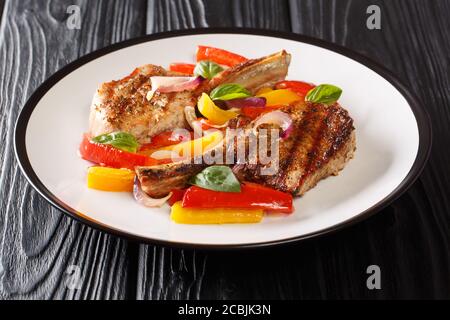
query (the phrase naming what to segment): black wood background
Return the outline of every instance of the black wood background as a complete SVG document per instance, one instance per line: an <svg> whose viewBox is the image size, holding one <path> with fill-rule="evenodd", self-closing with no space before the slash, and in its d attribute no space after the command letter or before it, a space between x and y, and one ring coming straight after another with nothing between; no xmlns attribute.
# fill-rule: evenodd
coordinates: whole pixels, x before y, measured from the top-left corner
<svg viewBox="0 0 450 320"><path fill-rule="evenodd" d="M109 1L65 0L0 0L3 10L0 35L0 299L237 299L241 298L328 299L450 298L450 203L448 193L450 189L450 131L450 0L247 0L113 0ZM13 126L19 111L34 89L54 72L82 55L115 42L145 34L176 29L218 26L252 27L296 32L320 38L349 47L378 61L396 73L422 100L432 118L434 129L434 143L431 158L421 177L408 192L385 210L365 221L335 234L285 247L245 252L212 252L173 249L137 244L99 232L72 220L50 206L27 184L15 161L12 144ZM374 31L366 29L366 9L371 3L381 6L382 29ZM366 268L373 263L381 267L381 290L368 290L366 286ZM66 8L72 4L80 5L82 15L81 30L68 30ZM79 290L70 290L67 286L68 276L66 272L71 264L80 267L82 282Z"/></svg>

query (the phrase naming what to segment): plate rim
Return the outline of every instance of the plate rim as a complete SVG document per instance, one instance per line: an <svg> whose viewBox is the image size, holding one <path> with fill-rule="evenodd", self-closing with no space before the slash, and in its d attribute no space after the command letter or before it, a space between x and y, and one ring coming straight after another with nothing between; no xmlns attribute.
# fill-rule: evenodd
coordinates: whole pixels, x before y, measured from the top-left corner
<svg viewBox="0 0 450 320"><path fill-rule="evenodd" d="M368 218L390 204L410 188L423 171L430 154L432 143L432 127L429 115L417 96L390 71L380 64L361 54L340 45L316 38L290 32L248 28L201 28L167 31L141 36L116 43L94 51L77 59L58 70L41 84L33 93L20 111L14 127L14 152L20 168L25 177L35 190L53 206L70 217L95 229L135 242L178 248L220 250L259 248L264 248L288 244L329 234L350 226ZM141 43L180 36L217 33L254 35L272 37L296 41L327 49L347 57L362 64L378 74L394 86L406 100L413 113L418 127L419 143L416 157L406 177L385 197L381 199L374 205L346 220L324 229L298 236L261 242L228 244L210 244L173 241L156 239L135 235L126 231L122 231L95 220L72 208L63 202L50 192L40 180L32 167L28 157L25 142L26 132L29 120L36 106L44 95L57 83L64 77L85 64L109 53Z"/></svg>

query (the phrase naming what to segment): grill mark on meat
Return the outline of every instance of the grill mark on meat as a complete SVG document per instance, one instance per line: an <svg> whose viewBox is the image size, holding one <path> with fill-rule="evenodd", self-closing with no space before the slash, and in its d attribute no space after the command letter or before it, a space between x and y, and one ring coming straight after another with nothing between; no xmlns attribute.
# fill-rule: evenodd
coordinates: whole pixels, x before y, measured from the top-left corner
<svg viewBox="0 0 450 320"><path fill-rule="evenodd" d="M298 185L301 179L301 177L305 175L306 169L311 161L312 157L312 152L311 148L315 146L315 141L319 138L322 129L324 110L318 105L307 104L307 112L302 119L298 128L293 137L295 144L283 154L279 156L287 158L287 164L279 173L279 178L275 181L268 180L273 186L280 185L285 192L292 188L292 183Z"/></svg>
<svg viewBox="0 0 450 320"><path fill-rule="evenodd" d="M337 110L336 114L336 119L341 122L343 129L333 133L335 133L334 140L330 130L328 137L332 142L332 148L330 148L326 154L326 160L328 161L330 157L332 157L341 147L347 140L351 134L354 129L353 122L352 118L348 114L347 110L341 108L334 105ZM337 117L338 113L341 117Z"/></svg>
<svg viewBox="0 0 450 320"><path fill-rule="evenodd" d="M303 174L295 188L296 192L303 183L308 175L312 172L313 168L317 168L322 165L318 162L322 159L318 158L319 148L326 137L327 136L323 134L328 125L329 122L334 113L329 111L328 109L328 113L325 118L319 124L319 130L317 130L315 139L311 147L311 151L307 152L307 157L309 161Z"/></svg>
<svg viewBox="0 0 450 320"><path fill-rule="evenodd" d="M308 168L309 173L314 170L318 169L327 163L336 153L348 139L351 133L354 129L353 125L353 121L349 116L347 111L335 104L329 107L328 112L330 113L326 123L325 132L321 140L317 146L317 150L323 150L324 154L317 154L309 169Z"/></svg>
<svg viewBox="0 0 450 320"><path fill-rule="evenodd" d="M279 185L281 189L284 189L284 180L286 179L286 175L284 174L291 165L294 160L301 162L303 159L295 159L294 155L289 156L285 158L281 156L283 155L285 149L290 151L291 150L297 150L298 148L306 137L306 134L302 136L297 136L297 132L303 132L307 133L310 122L310 118L313 116L313 112L309 111L303 117L302 122L298 123L294 123L294 127L290 139L292 141L286 141L287 146L280 146L280 151L279 160L280 160L278 173L272 177L268 177L265 179L269 184L274 185ZM287 109L283 111L288 111Z"/></svg>

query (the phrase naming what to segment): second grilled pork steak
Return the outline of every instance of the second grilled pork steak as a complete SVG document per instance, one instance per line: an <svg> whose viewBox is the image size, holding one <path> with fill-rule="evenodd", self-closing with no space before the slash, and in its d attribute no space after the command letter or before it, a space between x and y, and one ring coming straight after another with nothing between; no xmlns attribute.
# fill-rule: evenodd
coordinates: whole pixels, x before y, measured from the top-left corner
<svg viewBox="0 0 450 320"><path fill-rule="evenodd" d="M317 184L320 180L332 175L337 175L353 156L356 147L353 121L346 110L337 103L330 105L299 102L283 108L282 111L288 113L293 121L293 129L289 137L283 140L279 140L278 169L274 175L261 175L263 168L272 167L271 163L262 166L257 159L251 165L248 159L246 163L233 165L233 170L241 181L251 181L266 185L278 190L292 193L296 195L302 195ZM173 189L185 187L192 176L198 173L208 166L204 163L196 164L192 161L188 161L148 167L137 167L136 172L144 191L153 197L159 198L165 196ZM243 123L246 129L252 129L257 120L245 125L245 119L237 119L231 127L240 127ZM236 150L235 140L226 136L223 151L229 146Z"/></svg>
<svg viewBox="0 0 450 320"><path fill-rule="evenodd" d="M103 83L97 91L92 102L89 123L89 131L92 136L119 131L123 131L133 134L140 143L148 143L151 137L164 131L187 127L184 115L184 107L189 106L195 106L198 98L202 92L208 92L217 86L224 83L238 83L252 91L266 84L282 80L286 77L291 56L284 51L258 59L250 60L225 70L209 81L205 81L197 90L169 93L161 93L157 91L149 102L146 95L151 89L150 76L173 76L177 74L167 71L161 67L153 65L146 65L136 69L128 76L120 80Z"/></svg>
<svg viewBox="0 0 450 320"><path fill-rule="evenodd" d="M262 175L260 170L264 167L260 164L237 165L232 169L241 179L260 183L285 192L289 192L295 195L302 195L317 184L320 180L332 175L337 175L343 169L345 165L353 156L356 147L353 121L346 110L337 103L330 105L299 102L284 108L283 111L289 114L293 121L293 130L288 138L279 142L278 172L273 175Z"/></svg>

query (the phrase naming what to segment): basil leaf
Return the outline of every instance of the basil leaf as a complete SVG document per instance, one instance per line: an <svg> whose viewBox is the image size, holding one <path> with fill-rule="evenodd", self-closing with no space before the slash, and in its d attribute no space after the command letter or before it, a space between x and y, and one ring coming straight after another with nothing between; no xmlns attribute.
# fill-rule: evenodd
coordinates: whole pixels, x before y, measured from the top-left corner
<svg viewBox="0 0 450 320"><path fill-rule="evenodd" d="M238 84L224 84L217 87L213 90L212 90L210 94L210 98L213 100L230 100L240 98L245 98L251 96L251 93L246 89L240 85Z"/></svg>
<svg viewBox="0 0 450 320"><path fill-rule="evenodd" d="M215 191L230 192L240 192L241 190L240 184L230 168L227 166L214 165L206 168L201 172L195 176L191 178L189 182L194 185L198 186L202 188L211 190Z"/></svg>
<svg viewBox="0 0 450 320"><path fill-rule="evenodd" d="M214 77L217 74L223 71L224 69L219 65L211 61L204 60L197 63L194 69L194 75L199 76L200 76L206 79L210 79Z"/></svg>
<svg viewBox="0 0 450 320"><path fill-rule="evenodd" d="M322 84L312 89L307 93L306 97L306 101L314 102L315 103L319 103L330 104L335 102L338 100L342 93L342 89L333 85L327 84Z"/></svg>
<svg viewBox="0 0 450 320"><path fill-rule="evenodd" d="M134 153L137 151L139 145L135 137L129 133L123 132L114 132L112 133L100 135L92 139L93 142L110 145L118 149Z"/></svg>

